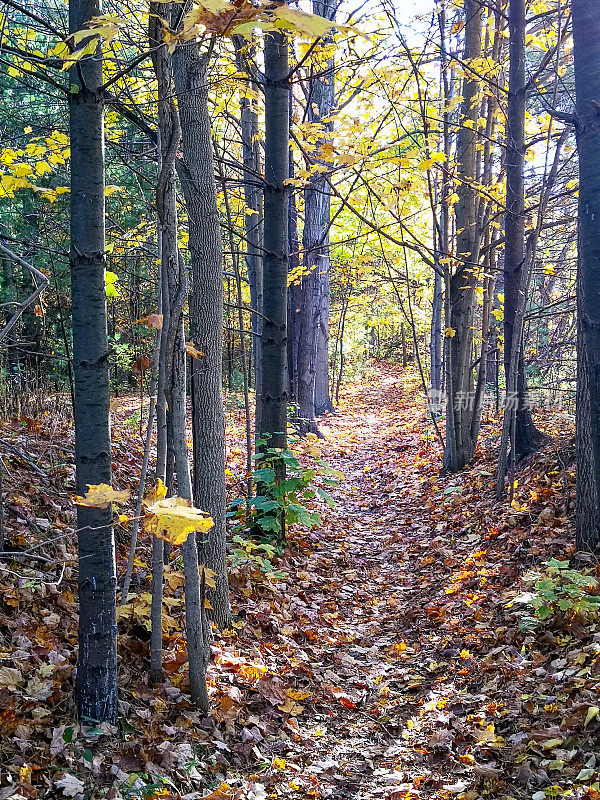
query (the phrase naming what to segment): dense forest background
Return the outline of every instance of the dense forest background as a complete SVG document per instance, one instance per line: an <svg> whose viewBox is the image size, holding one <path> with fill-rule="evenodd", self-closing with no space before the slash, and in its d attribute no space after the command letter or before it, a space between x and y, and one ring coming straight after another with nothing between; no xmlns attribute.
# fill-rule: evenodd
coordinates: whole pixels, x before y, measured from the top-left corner
<svg viewBox="0 0 600 800"><path fill-rule="evenodd" d="M92 0L2 0L0 24L0 580L7 581L0 620L0 707L8 730L1 796L277 797L289 792L318 797L595 797L600 790L590 735L597 721L597 551L600 541L600 268L600 10L592 0L438 0L420 4L209 0L142 3ZM323 699L312 683L331 649L343 678L326 671L327 703L339 701L316 768L303 764L296 783L285 766L312 749L321 723L301 732L296 719ZM402 704L382 662L405 677L409 655L413 670L446 663L454 678L415 678L421 711L400 724L394 715ZM452 727L443 708L485 697L465 722L477 729L419 743L413 720L437 707L442 728ZM328 635L366 603L376 627L378 585L390 600L377 642L362 624ZM131 714L141 697L149 739L142 745ZM373 745L369 769L356 784L356 754ZM367 718L364 739L353 739L361 725L338 717L343 708ZM315 777L339 766L341 750L347 755L343 781ZM270 709L264 718L251 710L254 691ZM400 788L380 789L375 777L391 773ZM510 665L483 676L500 650ZM408 773L392 760L402 751Z"/></svg>

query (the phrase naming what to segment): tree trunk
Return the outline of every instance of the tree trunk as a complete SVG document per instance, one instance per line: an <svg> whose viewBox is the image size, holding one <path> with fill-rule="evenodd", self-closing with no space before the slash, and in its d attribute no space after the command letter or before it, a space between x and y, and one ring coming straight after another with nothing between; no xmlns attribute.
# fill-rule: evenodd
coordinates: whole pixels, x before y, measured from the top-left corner
<svg viewBox="0 0 600 800"><path fill-rule="evenodd" d="M172 371L167 365L171 327L171 304L177 292L179 269L177 240L178 226L177 204L175 180L175 159L181 135L179 116L173 98L173 81L171 59L166 48L162 44L162 19L170 20L172 6L152 3L149 24L149 44L152 51L152 62L157 81L158 110L159 170L157 180L156 199L158 240L161 265L159 272L160 312L163 316L163 326L160 332L159 368L157 386L157 452L156 469L157 477L167 486L167 438L172 450L172 426L168 426L166 394L172 391L172 386L166 386ZM162 675L162 610L164 555L164 542L155 537L153 544L152 573L152 592L150 681L156 683L160 682ZM169 405L169 417L173 409Z"/></svg>
<svg viewBox="0 0 600 800"><path fill-rule="evenodd" d="M329 393L329 281L330 259L329 249L330 195L329 183L322 173L312 175L304 193L303 272L300 302L298 352L298 414L305 430L317 433L316 414L332 409ZM308 84L307 117L309 124L321 127L321 144L328 142L333 127L330 118L335 101L334 62L329 58L324 74L311 78ZM327 0L313 0L313 12L328 19L335 19L336 5ZM319 389L317 392L317 371L319 375Z"/></svg>
<svg viewBox="0 0 600 800"><path fill-rule="evenodd" d="M313 178L304 192L303 269L300 297L300 312L298 316L297 382L298 398L298 414L302 432L318 433L315 415L315 386L317 347L317 338L320 316L320 301L319 290L321 266L323 262L322 245L326 232L322 229L323 213L321 207L324 195L318 190L323 181ZM310 122L318 121L317 115L310 110L308 116ZM311 107L311 100L316 103L316 98L309 98L309 110Z"/></svg>
<svg viewBox="0 0 600 800"><path fill-rule="evenodd" d="M430 381L431 389L435 392L438 398L441 391L442 369L442 318L443 296L443 279L441 274L436 270L434 273L434 282L432 304L430 343ZM403 345L404 343L404 328L403 330Z"/></svg>
<svg viewBox="0 0 600 800"><path fill-rule="evenodd" d="M286 374L287 336L288 214L288 191L284 183L289 173L289 88L288 45L286 35L278 31L265 36L264 52L265 74L265 169L264 196L264 307L263 334L261 340L261 355L263 371L261 391L257 399L261 406L259 437L265 439L269 447L286 447L287 409L288 400Z"/></svg>
<svg viewBox="0 0 600 800"><path fill-rule="evenodd" d="M111 452L109 410L109 363L105 287L105 232L103 103L99 89L102 84L102 59L99 51L93 58L86 58L70 69L71 90L69 98L71 165L71 190L70 251L73 341L76 484L78 494L85 494L88 485L111 484ZM111 505L105 510L77 506L79 571L79 650L76 689L77 707L80 719L115 722L117 710L116 670L116 577ZM69 0L69 28L72 33L81 29L88 20L102 13L99 0Z"/></svg>
<svg viewBox="0 0 600 800"><path fill-rule="evenodd" d="M296 413L299 399L298 394L298 352L301 320L302 294L302 282L300 277L300 253L298 231L298 213L296 201L296 190L291 187L288 202L288 274L294 277L288 288L287 369L288 373L289 400ZM289 152L289 178L294 178L295 170L293 150L290 145ZM293 98L290 90L289 95L289 124L291 129L293 119Z"/></svg>
<svg viewBox="0 0 600 800"><path fill-rule="evenodd" d="M315 374L314 387L314 407L316 416L335 411L330 392L329 355L330 274L331 267L330 260L329 231L331 220L331 192L329 182L323 178L318 187L322 197L319 202L321 238L318 242L317 272L318 284L318 314L316 336ZM332 57L327 63L325 74L319 77L314 88L314 106L309 105L309 110L318 109L318 120L328 133L332 134L334 122L330 119L335 107L335 63ZM313 0L313 13L330 20L335 20L338 3L333 0Z"/></svg>
<svg viewBox="0 0 600 800"><path fill-rule="evenodd" d="M178 167L188 214L192 278L190 306L190 329L193 342L202 355L192 360L192 419L194 462L194 504L210 514L214 523L207 540L199 543L199 559L216 573L216 588L207 590L212 609L211 616L220 627L228 627L231 617L226 558L225 432L221 364L223 344L223 287L221 235L217 205L210 117L208 107L207 56L200 53L199 45L189 43L177 48L173 56L175 85L181 122L183 157Z"/></svg>
<svg viewBox="0 0 600 800"><path fill-rule="evenodd" d="M478 79L468 73L463 82L461 113L461 126L457 136L458 178L457 192L460 198L456 205L456 248L458 264L446 287L447 305L447 327L453 331L447 350L447 387L446 442L443 467L445 471L456 472L463 468L473 457L476 445L476 431L473 426L474 414L478 412L474 407L474 384L472 367L473 321L476 299L475 289L479 280L479 233L477 227L477 191L474 184L477 174L477 126L479 111L477 96L479 89ZM464 0L465 38L464 59L466 63L481 56L482 10L477 0Z"/></svg>
<svg viewBox="0 0 600 800"><path fill-rule="evenodd" d="M236 50L236 66L238 70L246 73L248 84L243 86L240 102L240 116L242 143L242 161L244 172L244 199L247 207L257 212L245 215L246 263L250 292L251 307L256 313L251 313L252 337L252 350L254 366L255 392L259 394L261 382L260 341L262 327L263 285L262 245L263 239L263 201L260 183L261 166L257 99L257 77L255 62L255 48L241 37L233 37Z"/></svg>
<svg viewBox="0 0 600 800"><path fill-rule="evenodd" d="M579 159L579 254L577 295L578 343L577 402L577 489L576 542L579 549L589 551L597 550L600 543L600 226L600 172L598 159L600 151L600 116L597 109L600 96L600 6L596 0L572 0L576 101L576 128Z"/></svg>
<svg viewBox="0 0 600 800"><path fill-rule="evenodd" d="M319 274L318 290L319 308L318 324L316 338L316 352L314 402L316 415L319 416L328 412L334 412L335 408L329 390L330 380L329 357L330 278L329 243L327 242L327 255L322 262ZM329 208L329 193L326 198L327 210L323 212L323 218L327 220L325 224L329 226L330 215Z"/></svg>
<svg viewBox="0 0 600 800"><path fill-rule="evenodd" d="M504 357L506 385L510 383L508 378L511 362L511 353L513 345L519 348L517 387L517 398L508 398L506 409L511 408L510 402L516 403L516 437L512 444L517 462L536 451L548 438L535 427L528 402L522 339L514 342L514 329L525 256L525 191L524 180L525 158L525 120L527 93L526 86L525 40L526 18L525 0L509 0L509 86L507 108L506 139L506 204L505 227L504 282Z"/></svg>

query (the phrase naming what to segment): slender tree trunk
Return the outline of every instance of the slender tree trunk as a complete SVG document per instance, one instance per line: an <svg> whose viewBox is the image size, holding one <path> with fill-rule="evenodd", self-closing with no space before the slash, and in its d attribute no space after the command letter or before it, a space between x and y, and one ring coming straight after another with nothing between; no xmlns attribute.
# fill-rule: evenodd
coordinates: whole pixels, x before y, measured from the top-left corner
<svg viewBox="0 0 600 800"><path fill-rule="evenodd" d="M17 326L13 326L7 338L7 352L9 384L12 391L19 391L22 379L19 352L17 345ZM3 269L3 301L6 305L4 318L5 324L10 320L14 312L15 307L16 295L13 276L14 276L13 265L12 259L7 258L2 259Z"/></svg>
<svg viewBox="0 0 600 800"><path fill-rule="evenodd" d="M320 303L319 288L322 257L320 242L324 239L324 231L320 228L323 218L321 203L323 196L320 192L313 177L310 185L304 190L303 271L300 298L300 311L297 316L298 332L297 369L298 413L302 432L318 433L315 415L315 385L317 350L317 335L320 317ZM314 113L309 112L309 121L314 122ZM311 106L311 98L309 98L309 109Z"/></svg>
<svg viewBox="0 0 600 800"><path fill-rule="evenodd" d="M335 410L330 394L329 355L329 323L331 294L330 285L330 275L331 269L329 239L329 230L331 219L331 192L329 183L323 180L320 188L322 192L322 200L319 204L321 213L320 225L322 234L319 243L318 284L318 296L319 310L316 340L314 399L315 414L318 416ZM335 107L335 63L333 58L327 62L326 73L320 77L316 89L315 101L321 123L330 134L333 130L334 123L332 119L322 122L333 114ZM334 21L339 3L334 0L313 0L313 13Z"/></svg>
<svg viewBox="0 0 600 800"><path fill-rule="evenodd" d="M173 448L172 425L167 424L167 408L166 395L172 391L172 386L166 383L171 380L172 366L166 362L171 357L169 341L172 329L171 316L171 303L177 292L179 269L179 262L177 242L178 222L175 177L175 159L180 140L180 123L173 97L173 82L171 58L162 42L162 19L170 20L173 8L163 4L152 4L149 25L149 43L152 50L152 60L158 88L158 132L159 146L156 198L158 241L161 264L159 272L160 311L163 316L163 326L160 333L159 367L157 385L157 458L156 469L157 477L167 486L167 452ZM162 675L162 613L164 560L165 546L163 541L155 538L153 542L152 574L151 647L150 680L154 683L160 682ZM170 405L169 418L174 410Z"/></svg>
<svg viewBox="0 0 600 800"><path fill-rule="evenodd" d="M300 303L297 372L298 376L298 414L305 430L318 433L315 416L333 409L329 393L329 314L330 294L329 279L330 263L329 240L330 210L330 192L328 180L318 171L312 177L304 192L303 271ZM307 111L308 123L322 127L321 144L329 141L333 126L330 118L334 108L335 97L334 66L333 59L328 59L324 73L311 79L308 84ZM336 4L326 0L313 0L313 12L328 19L335 19Z"/></svg>
<svg viewBox="0 0 600 800"><path fill-rule="evenodd" d="M526 0L509 0L509 86L507 108L506 139L506 204L505 227L504 282L504 360L506 377L510 369L512 346L519 347L517 386L517 397L508 399L506 407L512 402L516 403L516 439L512 442L517 462L539 448L548 438L535 427L528 403L522 340L514 340L514 329L525 256L525 120L527 93L526 86L525 39L526 21Z"/></svg>
<svg viewBox="0 0 600 800"><path fill-rule="evenodd" d="M248 84L243 86L240 102L240 117L242 141L242 162L244 170L244 198L246 206L257 213L245 215L246 264L250 291L251 307L256 313L251 313L252 337L252 352L254 364L254 379L255 392L258 397L261 383L260 340L262 328L263 284L262 246L263 240L263 198L260 184L261 166L261 146L259 138L259 122L257 104L257 86L258 78L255 63L255 48L241 37L233 37L236 50L236 66L238 70L246 73Z"/></svg>
<svg viewBox="0 0 600 800"><path fill-rule="evenodd" d="M192 278L192 288L190 304L190 329L193 342L202 355L192 361L192 420L194 459L194 499L196 506L209 513L215 523L206 540L198 544L200 560L216 573L216 588L207 590L212 607L211 616L220 627L228 627L231 617L226 558L225 432L221 364L223 345L223 287L221 235L217 205L210 117L208 108L207 55L201 54L199 45L189 43L176 49L173 56L175 84L182 127L183 158L178 167L188 214Z"/></svg>
<svg viewBox="0 0 600 800"><path fill-rule="evenodd" d="M471 460L475 451L476 439L473 435L474 385L472 368L473 320L476 301L475 288L479 281L479 233L477 229L477 191L474 184L477 173L477 127L479 112L477 97L479 85L476 77L468 73L463 82L460 127L457 140L458 176L457 192L460 196L455 209L457 234L456 238L457 266L446 287L447 305L447 327L453 331L447 349L447 385L446 444L443 467L446 471L457 472ZM464 60L468 62L481 56L482 10L477 0L464 0L465 37Z"/></svg>
<svg viewBox="0 0 600 800"><path fill-rule="evenodd" d="M288 289L288 303L287 362L289 395L290 403L297 409L299 400L298 389L298 354L301 319L302 297L302 285L300 276L300 252L298 232L298 212L296 200L296 191L292 188L289 193L288 208L288 243L289 253L288 268L289 276L295 276ZM294 178L295 170L293 150L290 145L289 152L289 177ZM293 98L291 90L289 96L289 124L291 129L293 119Z"/></svg>
<svg viewBox="0 0 600 800"><path fill-rule="evenodd" d="M263 370L261 391L258 399L261 406L259 436L266 440L268 446L286 448L286 439L288 394L286 384L287 324L288 226L288 190L284 184L289 172L288 140L289 136L289 89L288 42L285 33L275 32L265 36L264 54L265 70L265 170L264 197L264 313L261 355ZM284 469L281 463L278 476L283 477Z"/></svg>
<svg viewBox="0 0 600 800"><path fill-rule="evenodd" d="M577 439L577 489L576 542L579 549L589 551L597 550L600 543L600 226L600 170L599 166L600 140L600 115L598 111L600 96L600 5L594 0L572 0L576 101L576 128L579 159L579 252L577 293L578 351L576 435Z"/></svg>
<svg viewBox="0 0 600 800"><path fill-rule="evenodd" d="M111 452L109 410L109 363L105 287L104 150L102 84L102 60L99 47L96 55L81 62L70 70L72 91L69 95L71 165L71 249L70 253L73 339L76 487L80 495L87 491L87 485L111 484ZM116 670L116 578L111 506L104 510L77 506L79 571L79 649L76 691L78 713L82 720L115 721L117 709ZM69 28L72 33L81 29L88 20L102 13L99 0L69 0Z"/></svg>
<svg viewBox="0 0 600 800"><path fill-rule="evenodd" d="M435 270L432 304L430 343L430 379L431 389L435 391L438 395L441 390L442 370L442 319L443 297L443 279L441 274Z"/></svg>

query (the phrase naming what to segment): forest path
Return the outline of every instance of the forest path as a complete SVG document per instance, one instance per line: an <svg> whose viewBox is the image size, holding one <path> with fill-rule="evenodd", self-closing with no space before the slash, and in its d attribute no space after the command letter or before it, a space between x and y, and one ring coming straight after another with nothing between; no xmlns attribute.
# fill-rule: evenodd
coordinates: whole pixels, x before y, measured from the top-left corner
<svg viewBox="0 0 600 800"><path fill-rule="evenodd" d="M477 648L485 636L476 598L455 598L456 583L448 582L453 572L476 583L483 556L477 553L478 536L469 524L457 553L448 543L451 536L443 519L450 506L439 508L446 488L438 483L439 445L427 431L424 409L418 403L419 387L414 375L393 365L377 366L373 377L349 390L336 415L324 420L323 458L346 476L336 493L336 506L315 538L297 576L300 582L288 609L303 630L306 680L300 683L314 703L314 715L296 717L302 750L294 755L299 772L292 782L309 794L311 782L316 796L350 799L452 796L478 797L478 791L468 795L469 787L500 776L491 752L496 738L486 707L490 699L473 691L491 678L469 649ZM460 728L467 713L478 715L469 735ZM472 570L464 563L471 553Z"/></svg>
<svg viewBox="0 0 600 800"><path fill-rule="evenodd" d="M484 418L480 437L482 448L470 468L454 476L440 476L441 451L427 416L416 371L381 363L360 383L348 386L336 415L322 420L322 457L346 476L335 493L336 505L322 526L300 540L301 552L285 563L291 577L272 606L266 631L272 642L271 679L258 683L261 696L287 715L282 726L264 705L260 718L267 732L265 748L280 759L262 780L280 796L332 798L339 800L410 800L414 798L529 798L554 784L570 786L596 757L585 718L596 713L599 678L578 666L592 659L600 667L593 640L581 632L563 640L549 628L525 636L518 627L531 608L510 605L514 597L532 586L523 578L551 557L569 558L573 551L569 514L573 470L563 445L554 445L520 472L514 507L495 501L493 489L498 420ZM288 687L282 704L277 683Z"/></svg>

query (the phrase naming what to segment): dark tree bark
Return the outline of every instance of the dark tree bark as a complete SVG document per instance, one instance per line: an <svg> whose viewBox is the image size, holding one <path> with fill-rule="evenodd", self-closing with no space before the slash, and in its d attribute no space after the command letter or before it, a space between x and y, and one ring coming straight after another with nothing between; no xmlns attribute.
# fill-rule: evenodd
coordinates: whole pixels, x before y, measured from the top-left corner
<svg viewBox="0 0 600 800"><path fill-rule="evenodd" d="M157 476L167 486L167 438L172 451L173 446L172 435L173 427L167 423L167 409L166 394L173 394L172 379L172 363L167 363L168 359L186 357L179 351L174 356L170 341L172 328L171 319L171 305L176 302L179 279L179 262L177 241L178 223L175 177L175 160L179 146L181 133L179 117L173 97L173 80L171 58L162 40L162 19L171 20L173 6L151 3L149 25L149 44L152 50L152 61L157 82L159 147L160 151L156 196L157 224L160 261L160 311L163 315L163 326L160 332L160 346L157 388L157 449L156 468ZM152 593L152 625L150 671L150 681L159 683L162 676L162 609L164 554L164 543L156 537L153 542ZM174 409L169 404L169 418Z"/></svg>
<svg viewBox="0 0 600 800"><path fill-rule="evenodd" d="M264 190L264 317L261 341L262 385L257 401L260 405L259 436L267 441L268 447L286 447L287 410L288 395L286 376L287 330L288 225L288 190L284 184L289 172L289 91L288 42L285 33L276 32L266 35L264 49L265 75L265 167Z"/></svg>
<svg viewBox="0 0 600 800"><path fill-rule="evenodd" d="M526 9L525 0L510 0L509 9L509 85L507 106L505 170L506 176L505 250L504 259L504 359L506 382L508 387L514 336L515 320L522 285L525 254L525 119L527 95L525 51ZM519 348L516 388L516 417L515 440L512 444L516 463L537 450L548 438L535 426L528 402L522 339L513 345ZM507 402L507 409L511 407Z"/></svg>
<svg viewBox="0 0 600 800"><path fill-rule="evenodd" d="M329 298L328 274L330 269L329 252L330 196L329 185L322 173L315 173L310 179L304 193L303 266L298 319L297 382L298 392L298 414L303 430L318 433L316 422L317 367L324 368L327 381L327 399L320 398L321 412L325 412L329 395L328 364L328 332ZM323 133L320 141L325 142L332 129L332 124L327 119L333 110L334 98L334 65L330 58L323 75L312 77L308 84L307 109L307 119L310 124L321 126ZM335 8L328 1L314 0L313 12L331 19L335 14ZM322 330L325 315L327 320Z"/></svg>
<svg viewBox="0 0 600 800"><path fill-rule="evenodd" d="M329 329L330 297L330 266L328 255L327 260L327 266L323 265L319 275L319 313L316 343L315 386L315 414L319 416L329 412L334 412L335 408L330 395L329 343L330 336ZM327 226L329 223L329 211L327 211Z"/></svg>
<svg viewBox="0 0 600 800"><path fill-rule="evenodd" d="M456 238L457 266L446 287L447 323L454 333L447 346L447 388L446 441L443 466L445 471L457 472L471 460L475 451L479 426L475 398L472 364L473 336L473 320L476 301L475 289L479 280L479 233L477 223L477 191L473 185L477 176L477 123L479 112L477 97L479 87L477 78L468 73L463 82L461 113L461 126L457 136L458 182L457 191L459 198L455 209L457 234ZM477 0L464 0L465 39L464 58L466 62L481 56L482 20L482 8Z"/></svg>
<svg viewBox="0 0 600 800"><path fill-rule="evenodd" d="M100 88L102 84L102 59L99 47L96 55L81 62L70 70L71 91L69 97L71 165L71 248L70 253L73 339L75 448L77 492L81 495L87 491L87 485L111 484L111 453L109 411L109 363L105 287L105 232L103 103ZM76 690L77 709L81 719L115 722L117 708L116 671L116 578L111 506L104 510L77 506L79 571L79 648ZM88 20L101 13L99 0L69 0L69 28L71 32L79 31Z"/></svg>
<svg viewBox="0 0 600 800"><path fill-rule="evenodd" d="M317 174L315 183L311 183L308 191L313 190L308 202L317 206L317 214L314 225L309 225L309 230L303 237L303 245L315 265L316 281L314 390L314 411L317 416L335 410L330 394L329 353L330 270L329 230L331 217L331 194L329 182ZM313 121L321 124L327 133L333 132L333 120L329 119L335 108L335 64L332 58L327 61L326 70L312 84L312 95L308 105L309 117L314 116ZM313 13L333 21L339 4L336 0L313 0ZM311 295L310 287L307 294Z"/></svg>
<svg viewBox="0 0 600 800"><path fill-rule="evenodd" d="M432 390L439 394L442 384L442 319L443 297L443 279L441 274L435 270L432 304L430 340L430 384ZM404 343L404 329L403 331L403 345Z"/></svg>
<svg viewBox="0 0 600 800"><path fill-rule="evenodd" d="M9 379L9 383L13 391L19 391L22 379L20 358L17 343L17 326L14 325L7 338L7 354ZM3 278L2 297L2 301L5 306L4 324L7 324L11 318L14 311L16 300L16 295L14 281L13 262L8 258L3 258L2 263L3 267L2 272Z"/></svg>
<svg viewBox="0 0 600 800"><path fill-rule="evenodd" d="M600 225L600 116L598 109L600 97L600 6L595 0L572 0L576 101L576 129L579 160L579 252L577 298L578 341L577 406L576 436L577 440L577 489L576 542L579 549L589 551L597 550L600 543Z"/></svg>
<svg viewBox="0 0 600 800"><path fill-rule="evenodd" d="M302 298L302 286L299 278L300 270L300 252L298 230L298 212L296 200L296 190L291 187L288 202L288 269L289 275L294 277L289 286L288 291L287 369L288 373L289 399L297 411L298 401L298 351L300 328L300 317ZM289 151L289 178L294 178L295 173L294 156L291 145ZM293 121L293 98L291 90L289 96L289 124L291 129Z"/></svg>
<svg viewBox="0 0 600 800"><path fill-rule="evenodd" d="M223 405L221 364L223 345L223 286L221 234L217 204L210 117L208 107L207 54L201 54L199 45L191 43L176 48L173 58L175 85L181 122L183 159L177 164L188 213L192 279L190 306L190 329L194 345L203 355L192 360L192 419L194 462L194 503L212 516L214 526L206 539L198 543L200 560L216 573L216 588L207 590L212 607L211 616L220 627L228 627L231 617L226 558L225 426Z"/></svg>
<svg viewBox="0 0 600 800"><path fill-rule="evenodd" d="M236 66L239 71L246 73L248 84L243 86L240 102L240 117L242 141L242 162L244 170L244 197L246 206L254 210L255 214L245 216L246 263L252 309L257 313L251 313L252 337L252 351L254 367L254 383L256 395L260 392L261 379L260 342L262 328L263 284L262 246L263 242L263 198L260 184L261 166L261 145L259 139L259 124L257 103L255 99L257 92L258 77L255 62L255 48L241 37L233 37L236 50Z"/></svg>

